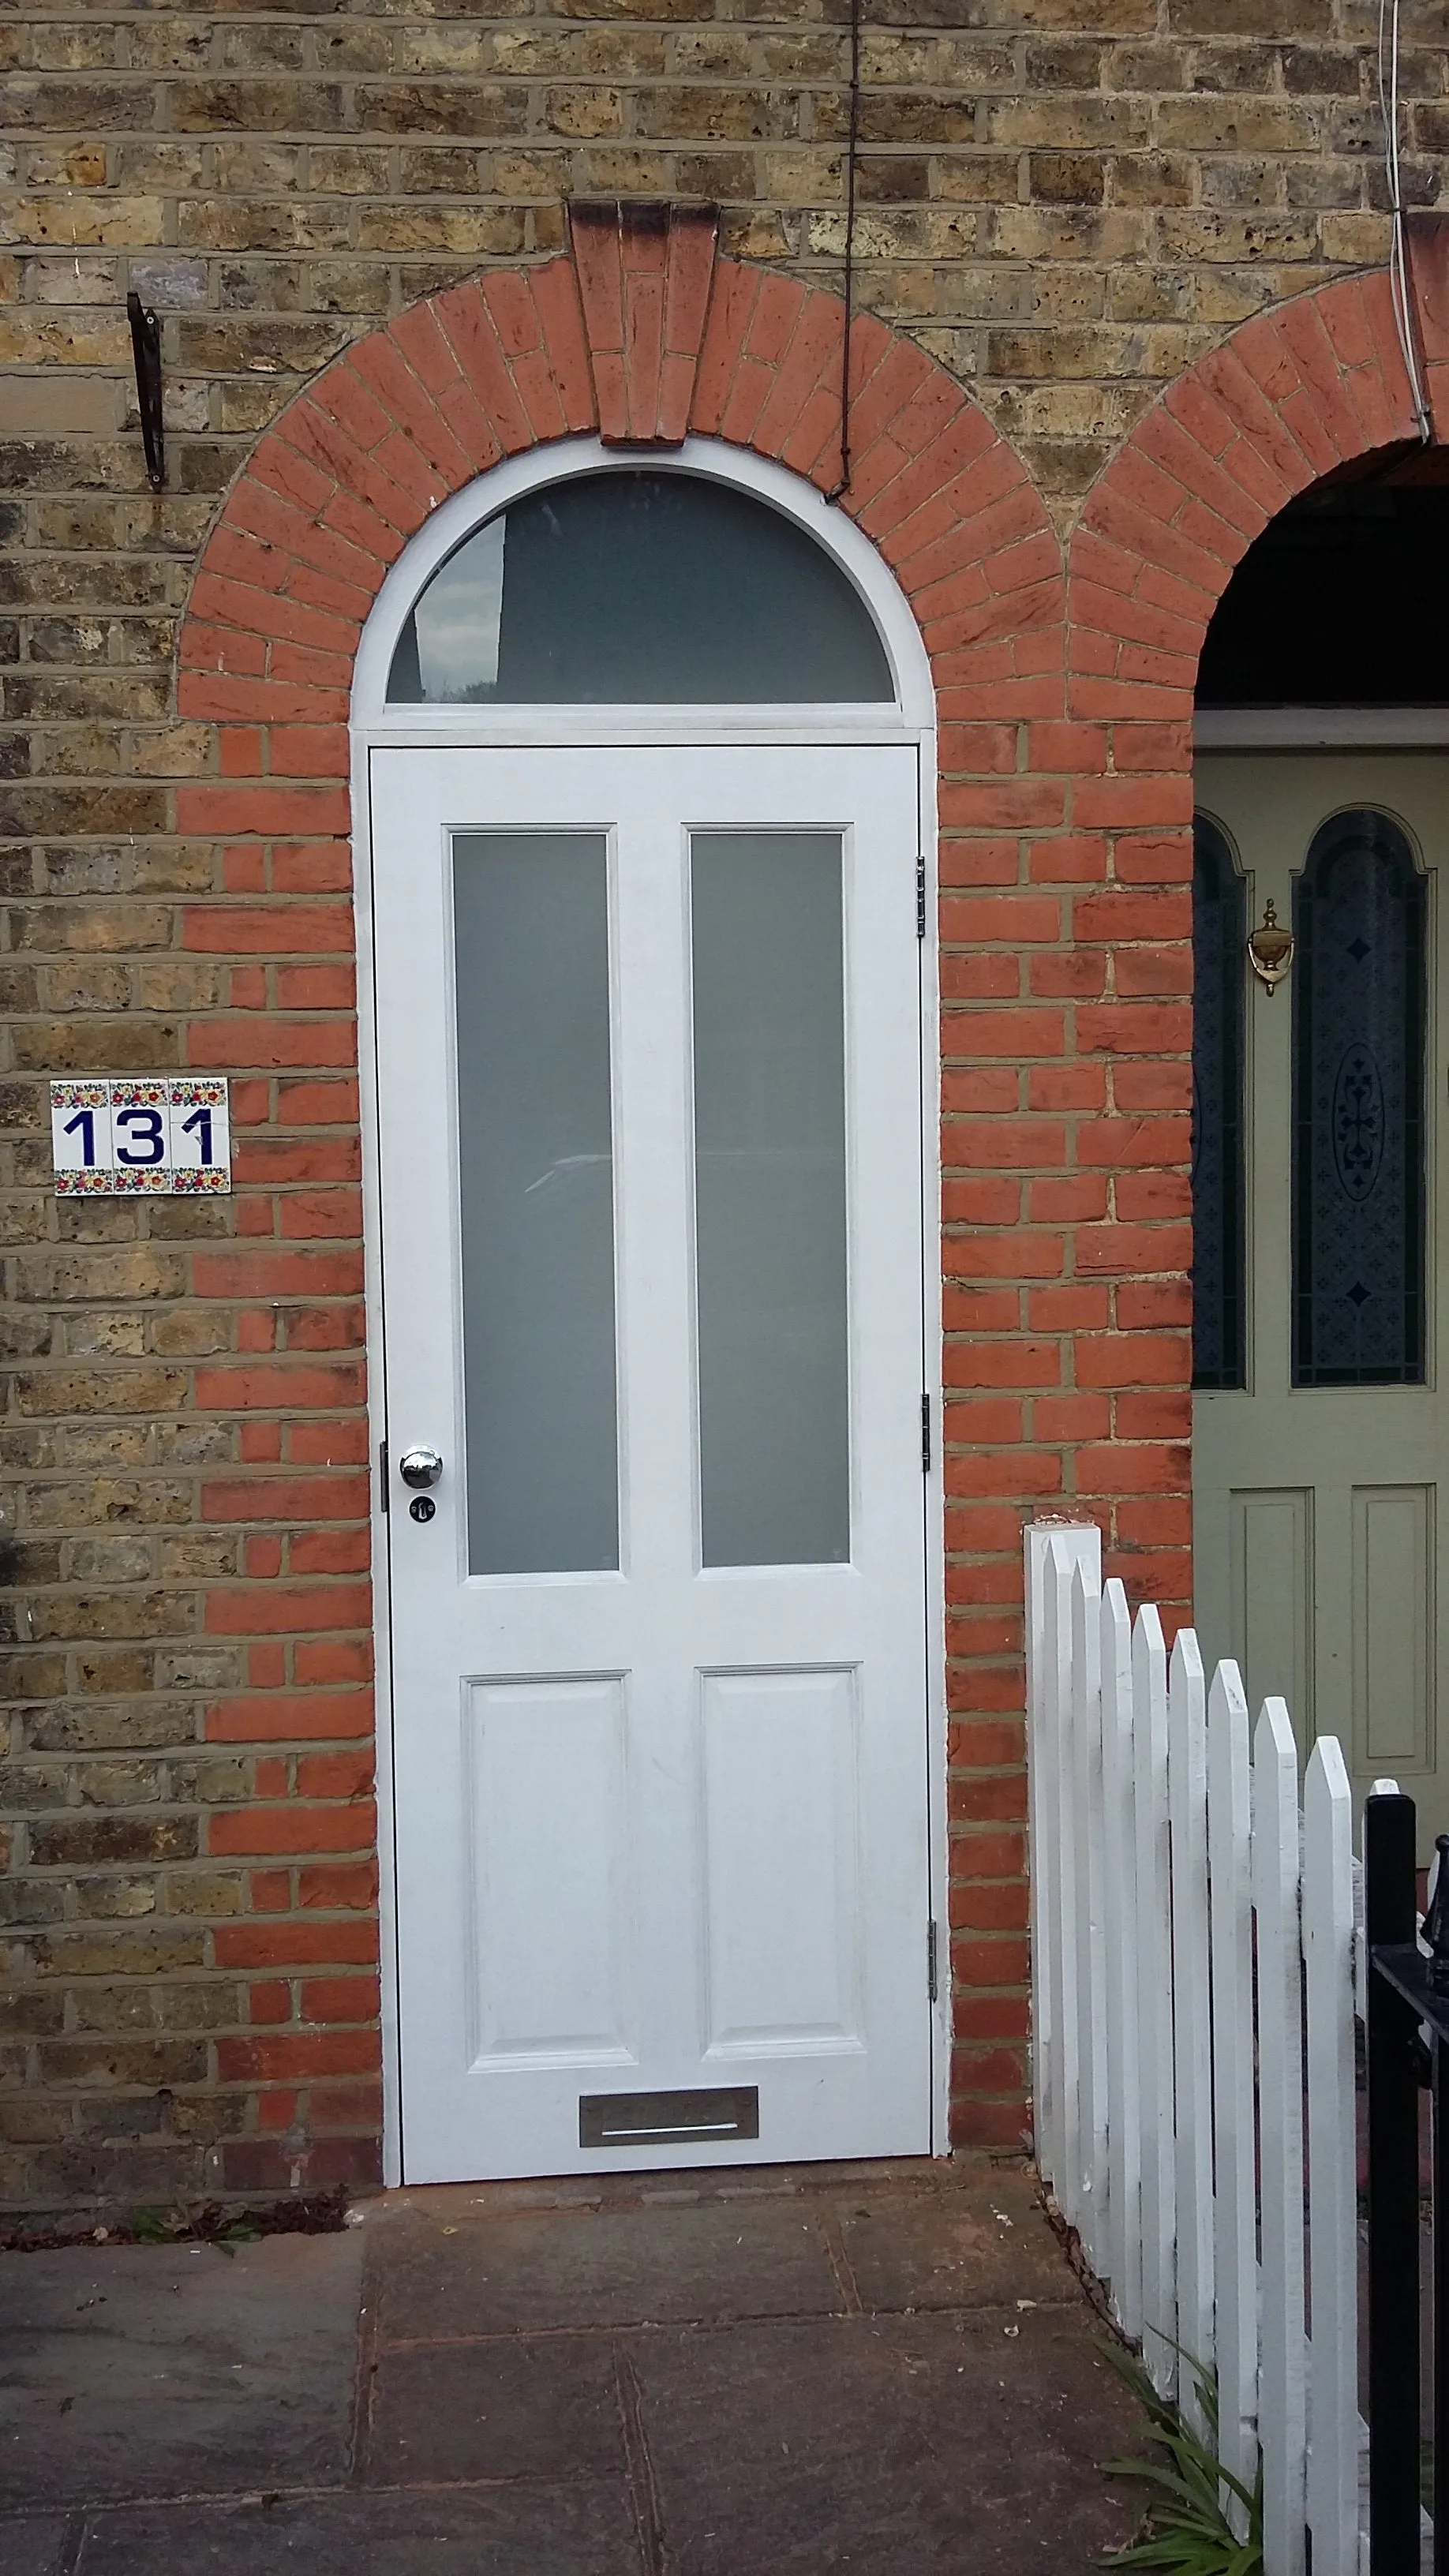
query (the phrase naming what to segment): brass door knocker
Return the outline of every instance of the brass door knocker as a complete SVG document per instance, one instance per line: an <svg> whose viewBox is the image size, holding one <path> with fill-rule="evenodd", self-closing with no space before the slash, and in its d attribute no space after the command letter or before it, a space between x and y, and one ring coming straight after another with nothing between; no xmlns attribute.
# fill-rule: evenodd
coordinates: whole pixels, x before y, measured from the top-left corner
<svg viewBox="0 0 1449 2576"><path fill-rule="evenodd" d="M1293 934L1278 923L1275 902L1270 897L1266 900L1263 923L1249 935L1246 945L1248 960L1254 972L1270 995L1287 975L1294 955L1295 941Z"/></svg>

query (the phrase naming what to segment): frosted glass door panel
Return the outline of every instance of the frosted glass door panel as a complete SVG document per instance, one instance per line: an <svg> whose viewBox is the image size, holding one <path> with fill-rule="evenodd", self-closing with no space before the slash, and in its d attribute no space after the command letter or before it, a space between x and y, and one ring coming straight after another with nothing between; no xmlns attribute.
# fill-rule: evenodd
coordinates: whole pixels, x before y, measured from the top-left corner
<svg viewBox="0 0 1449 2576"><path fill-rule="evenodd" d="M841 836L837 831L696 831L691 838L699 1438L703 1563L709 1566L831 1563L850 1557L850 1499Z"/></svg>
<svg viewBox="0 0 1449 2576"><path fill-rule="evenodd" d="M476 1574L613 1570L619 1562L607 854L603 833L457 834L453 847L469 1567Z"/></svg>

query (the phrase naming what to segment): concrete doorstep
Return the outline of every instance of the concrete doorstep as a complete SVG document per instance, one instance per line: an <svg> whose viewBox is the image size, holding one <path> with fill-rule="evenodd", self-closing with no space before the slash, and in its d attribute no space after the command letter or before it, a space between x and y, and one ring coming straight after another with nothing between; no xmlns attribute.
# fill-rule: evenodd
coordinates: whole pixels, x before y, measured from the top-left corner
<svg viewBox="0 0 1449 2576"><path fill-rule="evenodd" d="M1037 2205L1026 2169L962 2157L947 2165L844 2166L403 2191L361 2204L340 2236L278 2236L241 2246L98 2246L0 2256L0 2568L5 2576L271 2575L280 2565L322 2576L810 2576L993 2576L1085 2570L1131 2535L1140 2503L1098 2463L1141 2446L1141 2423L1101 2352L1102 2334Z"/></svg>

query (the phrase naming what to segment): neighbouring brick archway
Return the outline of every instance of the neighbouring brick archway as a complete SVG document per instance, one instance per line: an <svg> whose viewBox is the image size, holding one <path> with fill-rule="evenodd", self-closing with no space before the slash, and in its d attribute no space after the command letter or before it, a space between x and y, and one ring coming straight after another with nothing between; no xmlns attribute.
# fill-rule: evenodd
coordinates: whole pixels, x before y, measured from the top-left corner
<svg viewBox="0 0 1449 2576"><path fill-rule="evenodd" d="M1315 482L1362 458L1419 441L1385 273L1336 281L1254 318L1172 384L1144 416L1089 492L1069 550L1069 697L1073 714L1098 722L1179 727L1190 719L1199 654L1209 620L1238 560L1275 514ZM1449 274L1441 277L1442 260L1422 278L1419 302L1431 402L1449 397Z"/></svg>

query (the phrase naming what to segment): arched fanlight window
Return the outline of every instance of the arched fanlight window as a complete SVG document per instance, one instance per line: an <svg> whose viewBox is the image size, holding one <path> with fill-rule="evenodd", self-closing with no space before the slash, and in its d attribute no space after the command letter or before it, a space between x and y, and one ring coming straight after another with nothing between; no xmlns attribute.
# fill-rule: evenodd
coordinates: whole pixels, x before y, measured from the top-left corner
<svg viewBox="0 0 1449 2576"><path fill-rule="evenodd" d="M1245 1383L1244 1168L1244 944L1246 936L1245 887L1222 829L1205 814L1195 816L1193 903L1194 997L1192 1070L1193 1306L1193 1384L1200 1389L1238 1388Z"/></svg>
<svg viewBox="0 0 1449 2576"><path fill-rule="evenodd" d="M387 692L389 704L672 704L893 702L891 668L873 619L847 575L802 528L748 492L700 476L626 468L581 475L527 492L471 534L435 572L415 602L394 652Z"/></svg>
<svg viewBox="0 0 1449 2576"><path fill-rule="evenodd" d="M1295 894L1293 1380L1298 1386L1415 1383L1424 1380L1426 886L1403 830L1383 813L1360 808L1335 815L1316 835Z"/></svg>

